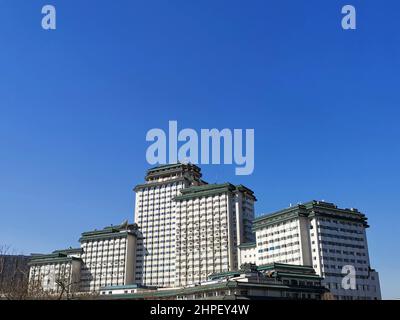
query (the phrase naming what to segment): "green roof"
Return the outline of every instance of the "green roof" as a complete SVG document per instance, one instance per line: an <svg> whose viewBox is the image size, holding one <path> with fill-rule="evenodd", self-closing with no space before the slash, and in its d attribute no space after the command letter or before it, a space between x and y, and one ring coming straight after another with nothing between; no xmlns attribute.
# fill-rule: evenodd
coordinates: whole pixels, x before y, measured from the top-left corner
<svg viewBox="0 0 400 320"><path fill-rule="evenodd" d="M233 191L234 190L234 186L228 183L224 183L226 184L212 184L201 186L192 187L181 189L181 195L174 198L173 200L178 201L180 201L194 198L206 196L219 194Z"/></svg>
<svg viewBox="0 0 400 320"><path fill-rule="evenodd" d="M269 263L271 264L267 264L258 266L258 270L276 269L285 268L283 269L298 270L309 270L313 272L315 272L312 266L303 265L299 265L280 263Z"/></svg>
<svg viewBox="0 0 400 320"><path fill-rule="evenodd" d="M102 295L101 297L105 299L151 299L175 297L181 295L194 294L222 289L229 289L244 288L244 289L257 287L259 288L268 289L285 290L307 292L316 292L321 293L326 292L327 289L321 286L293 286L272 282L260 282L262 283L248 282L227 281L211 284L206 284L189 287L163 290L152 290L130 294L124 294ZM214 299L218 297L211 297Z"/></svg>
<svg viewBox="0 0 400 320"><path fill-rule="evenodd" d="M248 188L241 185L236 186L230 183L223 183L219 184L209 184L181 189L181 194L173 199L178 201L201 197L219 194L229 192L233 192L237 190L248 193L251 197L255 198L252 191Z"/></svg>
<svg viewBox="0 0 400 320"><path fill-rule="evenodd" d="M209 277L211 280L221 278L229 277L234 276L238 276L244 272L245 271L239 270L235 270L231 271L228 271L210 274Z"/></svg>
<svg viewBox="0 0 400 320"><path fill-rule="evenodd" d="M273 213L260 216L253 220L253 229L255 230L259 228L292 219L300 216L309 217L319 216L330 217L335 219L355 222L364 224L364 226L368 227L366 216L356 209L341 209L332 203L314 200L302 204L298 204L294 206L277 211Z"/></svg>
<svg viewBox="0 0 400 320"><path fill-rule="evenodd" d="M256 242L250 242L246 243L243 243L237 246L240 248L243 248L256 247Z"/></svg>
<svg viewBox="0 0 400 320"><path fill-rule="evenodd" d="M168 181L158 181L145 183L136 185L133 190L136 192L141 189L154 187L163 185L170 184L177 182L185 181L187 179L184 177L177 177L177 178L166 180Z"/></svg>
<svg viewBox="0 0 400 320"><path fill-rule="evenodd" d="M177 164L167 164L161 165L151 168L146 171L149 173L156 172L161 170L172 169L177 168L183 166L183 164L179 163L175 163Z"/></svg>
<svg viewBox="0 0 400 320"><path fill-rule="evenodd" d="M129 285L123 285L109 286L103 287L99 290L112 290L121 289L119 290L126 289L136 289L141 287L137 284L131 284Z"/></svg>
<svg viewBox="0 0 400 320"><path fill-rule="evenodd" d="M64 262L77 261L82 261L80 258L67 256L68 255L63 253L59 252L58 253L46 254L41 255L37 254L31 256L30 258L29 265L42 264L60 263Z"/></svg>
<svg viewBox="0 0 400 320"><path fill-rule="evenodd" d="M83 253L83 249L81 248L70 248L66 249L58 250L53 251L53 253L57 253L72 254L76 254Z"/></svg>
<svg viewBox="0 0 400 320"><path fill-rule="evenodd" d="M95 235L82 236L79 240L81 242L91 240L101 240L119 238L125 238L129 235L134 235L136 234L128 230L127 232L120 232L103 234Z"/></svg>
<svg viewBox="0 0 400 320"><path fill-rule="evenodd" d="M145 292L141 292L132 294L120 294L108 295L104 296L108 299L110 298L117 299L123 298L124 299L133 299L154 298L171 297L179 295L189 294L194 293L201 292L218 289L229 288L234 288L239 285L235 282L222 282L222 283L202 285L200 286L189 287L173 289L159 290L150 290Z"/></svg>
<svg viewBox="0 0 400 320"><path fill-rule="evenodd" d="M198 177L201 177L201 169L197 166L193 164L187 163L189 164L178 163L174 163L176 164L167 164L154 167L148 170L145 179L148 180L153 177L168 175L175 173L183 173L189 171L193 172L194 171Z"/></svg>
<svg viewBox="0 0 400 320"><path fill-rule="evenodd" d="M322 279L315 271L312 266L297 265L277 263L270 263L272 264L262 265L256 267L257 271L272 271L276 273L276 276L285 276L295 278ZM246 270L236 270L232 271L217 273L210 275L210 279L216 279L230 277L242 274L250 271Z"/></svg>
<svg viewBox="0 0 400 320"><path fill-rule="evenodd" d="M99 239L103 239L121 237L125 237L129 234L134 234L135 230L137 230L138 226L134 223L135 224L122 225L110 226L106 227L101 230L95 230L81 233L81 239L80 237L79 241Z"/></svg>

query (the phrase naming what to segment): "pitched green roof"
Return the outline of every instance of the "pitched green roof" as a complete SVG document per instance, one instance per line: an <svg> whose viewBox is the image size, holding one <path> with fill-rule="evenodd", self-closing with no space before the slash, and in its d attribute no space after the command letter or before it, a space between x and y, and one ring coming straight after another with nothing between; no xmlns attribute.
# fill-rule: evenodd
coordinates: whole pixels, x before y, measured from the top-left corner
<svg viewBox="0 0 400 320"><path fill-rule="evenodd" d="M256 242L250 242L246 243L243 243L237 246L240 248L243 248L256 247Z"/></svg>
<svg viewBox="0 0 400 320"><path fill-rule="evenodd" d="M219 194L229 192L233 192L237 190L243 192L247 193L247 194L255 199L253 193L250 189L245 187L241 185L236 186L230 183L223 183L219 184L209 184L198 186L194 186L187 188L181 189L181 194L173 199L178 201L201 197Z"/></svg>
<svg viewBox="0 0 400 320"><path fill-rule="evenodd" d="M81 238L78 240L80 241L98 239L103 239L119 237L125 237L129 234L135 234L135 232L138 228L137 224L132 224L124 225L108 226L100 230L95 230L81 233Z"/></svg>
<svg viewBox="0 0 400 320"><path fill-rule="evenodd" d="M183 166L183 164L179 163L175 163L177 164L167 164L161 165L151 168L146 171L149 173L156 172L162 170L177 168Z"/></svg>
<svg viewBox="0 0 400 320"><path fill-rule="evenodd" d="M107 295L103 297L110 299L140 299L153 298L155 299L165 297L173 297L178 295L182 295L195 293L218 289L229 288L234 288L239 285L235 282L223 282L215 284L210 284L198 286L181 288L174 289L158 290L152 290L131 294L119 294Z"/></svg>
<svg viewBox="0 0 400 320"><path fill-rule="evenodd" d="M67 248L69 249L65 249L57 250L53 251L53 253L57 253L72 254L79 254L83 253L83 249L81 248Z"/></svg>
<svg viewBox="0 0 400 320"><path fill-rule="evenodd" d="M256 266L256 271L271 271L275 272L275 276L282 276L295 278L316 279L323 279L319 275L318 276L312 266L297 265L277 263L265 264L267 265ZM237 276L250 271L244 270L235 270L233 271L223 272L210 275L210 279L216 279Z"/></svg>
<svg viewBox="0 0 400 320"><path fill-rule="evenodd" d="M160 176L168 175L174 173L180 173L189 171L193 172L197 172L196 173L197 176L201 177L201 169L197 166L193 164L189 163L187 164L181 163L178 163L174 164L167 164L154 167L148 170L145 179L147 180L150 178Z"/></svg>
<svg viewBox="0 0 400 320"><path fill-rule="evenodd" d="M74 261L82 261L80 258L67 256L67 254L59 252L58 253L46 254L39 255L39 254L32 255L30 258L29 265L42 264L60 263Z"/></svg>
<svg viewBox="0 0 400 320"><path fill-rule="evenodd" d="M314 200L302 204L298 204L294 206L277 211L273 213L260 216L253 220L253 229L255 230L264 226L278 223L301 216L310 217L319 216L330 217L335 219L356 222L364 224L365 227L368 227L366 216L356 209L345 209L339 208L332 203Z"/></svg>

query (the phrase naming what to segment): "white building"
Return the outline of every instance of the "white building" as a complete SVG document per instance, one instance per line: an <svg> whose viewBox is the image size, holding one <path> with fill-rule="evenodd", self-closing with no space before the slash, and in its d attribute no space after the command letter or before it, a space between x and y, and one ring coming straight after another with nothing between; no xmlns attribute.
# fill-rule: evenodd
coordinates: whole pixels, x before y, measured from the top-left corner
<svg viewBox="0 0 400 320"><path fill-rule="evenodd" d="M33 256L31 263L30 280L42 283L46 290L57 292L57 279L64 278L71 283L71 289L86 292L113 292L135 293L136 288L158 288L165 290L172 287L179 288L196 285L207 280L211 274L231 272L238 269L244 264L254 264L262 269L267 265L279 263L314 268L317 274L323 278L323 283L337 299L381 299L378 273L371 268L366 235L367 217L355 209L341 209L331 203L315 200L254 219L254 204L256 200L253 191L241 185L223 184L208 184L201 179L200 167L190 164L176 164L156 167L147 171L146 183L136 186L135 224L124 224L82 233L80 240L82 248L57 251L50 255ZM342 270L354 270L355 286L345 290L348 277Z"/></svg>
<svg viewBox="0 0 400 320"><path fill-rule="evenodd" d="M134 277L136 249L136 239L137 225L125 223L119 226L113 226L107 227L101 230L96 230L82 233L80 240L83 251L81 257L83 261L81 273L81 291L86 292L94 292L99 291L101 287L127 285L134 283Z"/></svg>
<svg viewBox="0 0 400 320"><path fill-rule="evenodd" d="M235 186L228 183L223 184L214 184L192 187L181 190L181 195L175 198L176 206L176 260L175 264L176 270L175 286L184 286L195 283L206 281L209 275L213 273L226 272L238 269L238 253L237 246L244 242L254 241L254 237L251 228L251 223L254 218L254 204L256 200L251 190L243 186Z"/></svg>
<svg viewBox="0 0 400 320"><path fill-rule="evenodd" d="M134 190L136 192L135 215L135 221L140 227L142 236L138 241L138 249L136 263L136 277L135 282L142 285L164 287L170 287L174 285L175 279L175 234L176 226L175 203L171 200L178 195L182 189L195 185L200 185L204 183L201 179L200 168L194 165L188 164L175 164L173 165L164 165L148 170L146 177L146 183L136 186Z"/></svg>
<svg viewBox="0 0 400 320"><path fill-rule="evenodd" d="M82 267L82 260L80 259L81 249L68 249L66 250L61 250L55 251L51 254L41 255L32 255L29 264L30 267L29 272L29 285L31 290L43 290L54 294L59 293L62 289L63 285L68 292L79 292L81 265Z"/></svg>
<svg viewBox="0 0 400 320"><path fill-rule="evenodd" d="M30 270L29 281L32 286L39 287L52 293L56 293L60 291L60 287L56 281L62 280L64 284L70 292L98 292L101 287L110 286L114 286L129 285L134 283L135 258L136 254L137 225L125 223L121 225L107 227L101 230L96 230L82 233L80 240L81 244L81 248L74 249L58 250L46 255L33 255L30 260Z"/></svg>
<svg viewBox="0 0 400 320"><path fill-rule="evenodd" d="M331 203L320 201L313 201L300 205L298 205L255 219L253 223L253 229L256 235L256 242L240 245L240 257L241 263L255 263L260 266L274 262L311 266L324 278L323 283L337 299L381 299L378 273L371 268L369 258L366 231L368 226L366 216L355 209L341 209ZM344 289L342 282L345 276L342 272L343 266L350 266L355 272L356 286L352 289Z"/></svg>

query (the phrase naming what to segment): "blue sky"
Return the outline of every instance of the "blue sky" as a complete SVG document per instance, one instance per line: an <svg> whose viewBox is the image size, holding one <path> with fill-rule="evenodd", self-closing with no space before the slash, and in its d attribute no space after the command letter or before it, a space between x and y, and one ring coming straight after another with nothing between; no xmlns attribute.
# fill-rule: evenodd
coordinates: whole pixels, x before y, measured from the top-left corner
<svg viewBox="0 0 400 320"><path fill-rule="evenodd" d="M235 176L233 165L201 166L206 181L242 183L253 189L258 197L257 214L266 213L313 199L330 201L344 207L357 207L368 215L371 227L368 232L372 265L380 272L383 296L389 298L400 297L399 217L397 202L399 198L400 128L399 124L400 24L398 17L400 6L398 1L255 1L156 1L0 0L0 243L11 245L17 253L45 252L77 245L80 232L133 219L134 201L133 186L142 182L148 165L145 158L147 130L159 127L167 130L169 120L177 120L180 128L255 128L255 172L249 176ZM357 31L341 30L341 7L349 2L357 8ZM57 31L41 30L41 7L51 3L57 7Z"/></svg>

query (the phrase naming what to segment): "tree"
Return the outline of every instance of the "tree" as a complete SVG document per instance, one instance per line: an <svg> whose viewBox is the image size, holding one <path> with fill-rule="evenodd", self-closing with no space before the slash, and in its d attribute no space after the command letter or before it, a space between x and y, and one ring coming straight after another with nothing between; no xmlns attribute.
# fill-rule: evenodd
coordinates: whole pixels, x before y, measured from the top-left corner
<svg viewBox="0 0 400 320"><path fill-rule="evenodd" d="M28 265L29 257L21 255L14 254L10 247L5 245L0 245L0 299L13 300L49 300L92 299L96 299L99 294L98 292L79 292L80 284L80 279L72 279L65 266L60 267L60 272L56 274L48 269L47 273L41 272L30 278L30 270ZM56 285L53 288L49 289L48 283L49 279Z"/></svg>
<svg viewBox="0 0 400 320"><path fill-rule="evenodd" d="M28 286L29 270L27 264L27 257L19 255L12 254L10 247L5 245L0 245L0 299L17 300L21 300L26 298L28 294Z"/></svg>

